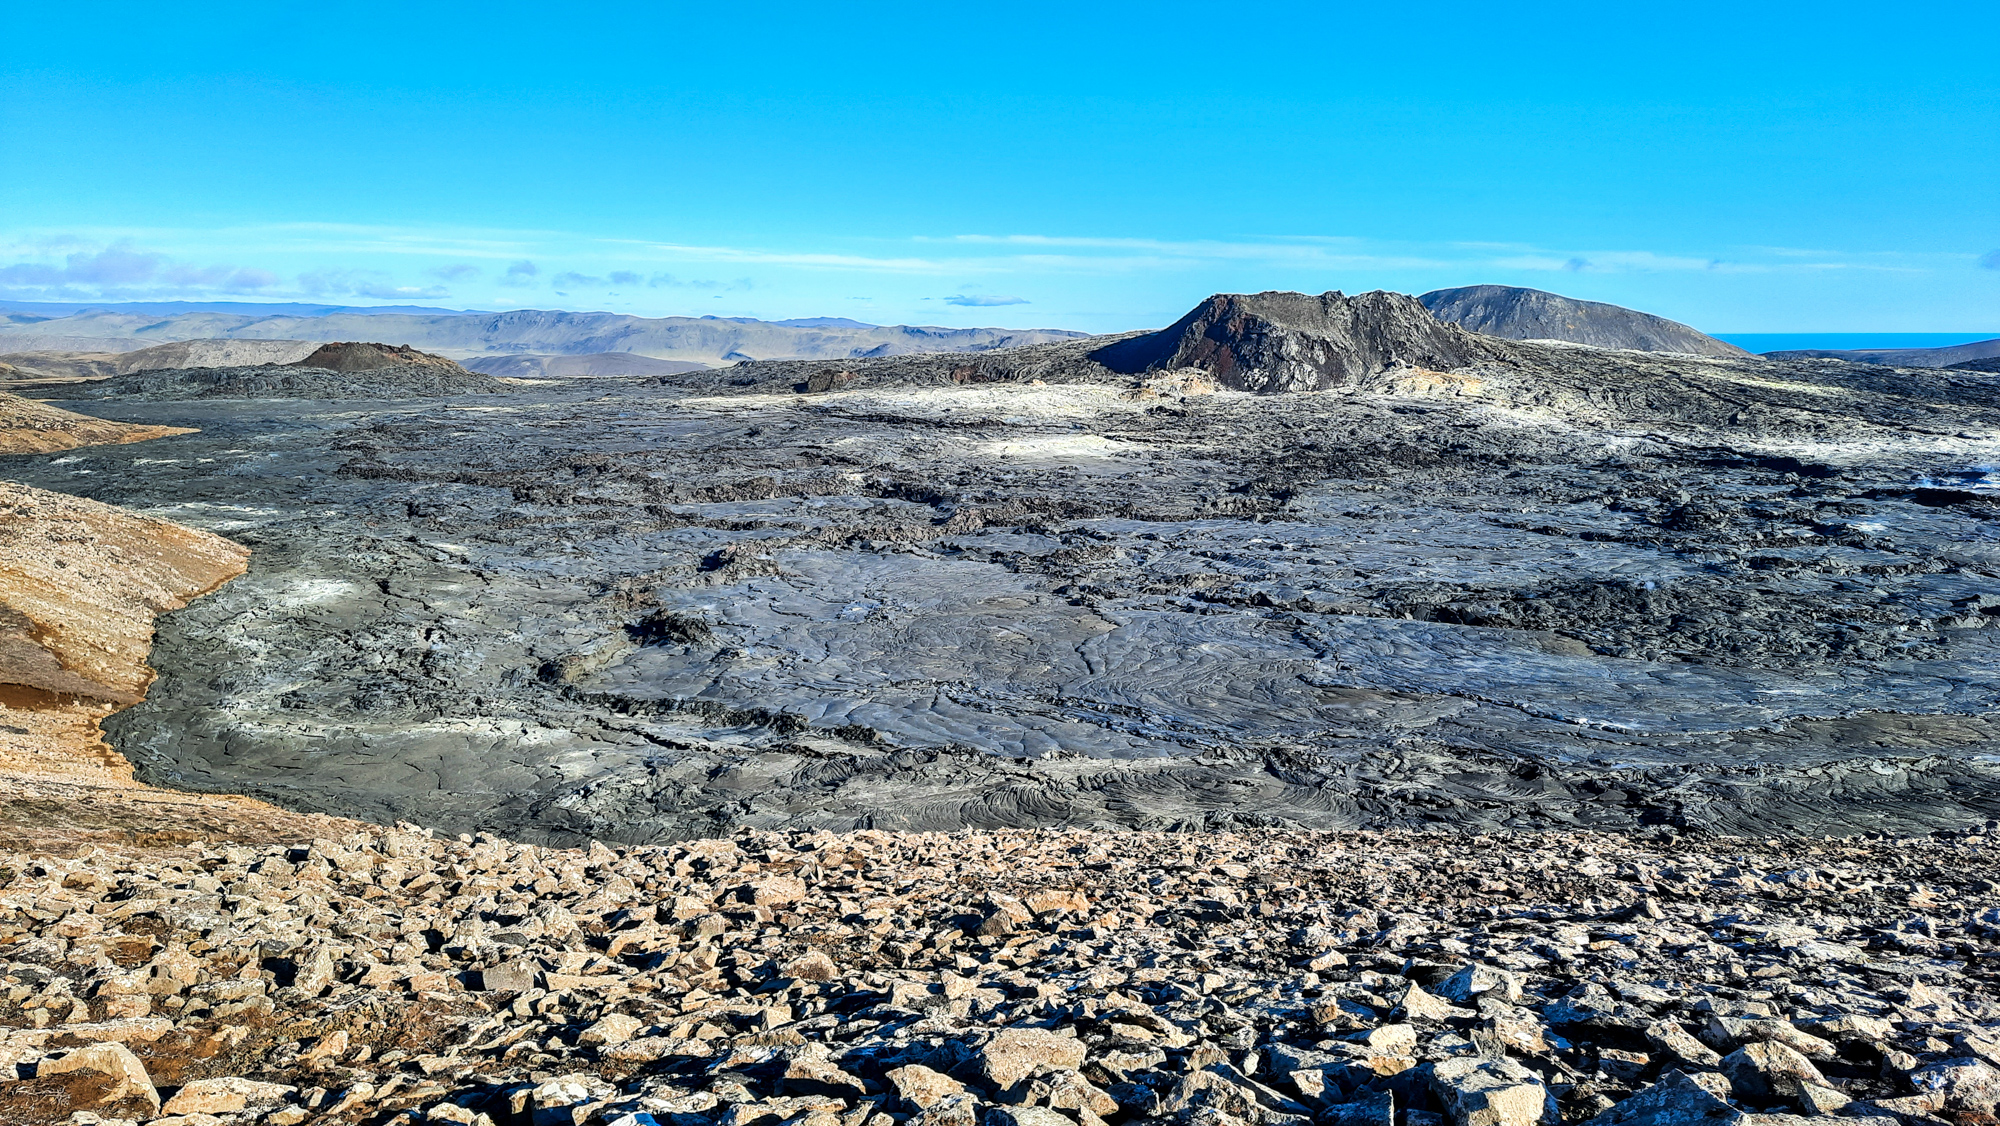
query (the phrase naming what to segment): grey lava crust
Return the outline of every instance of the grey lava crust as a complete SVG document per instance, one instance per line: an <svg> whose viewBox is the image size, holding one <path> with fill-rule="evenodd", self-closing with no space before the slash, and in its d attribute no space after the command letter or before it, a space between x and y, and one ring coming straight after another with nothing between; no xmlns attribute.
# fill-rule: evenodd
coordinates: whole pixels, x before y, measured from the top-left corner
<svg viewBox="0 0 2000 1126"><path fill-rule="evenodd" d="M217 398L179 374L126 376L81 408L123 421L200 427L199 434L9 463L19 480L140 508L233 537L254 549L250 574L161 622L149 699L110 721L111 738L149 781L260 796L297 808L551 842L649 842L759 829L1565 827L1734 833L1931 832L1999 815L2000 494L1987 481L2000 397L1990 373L1614 351L1503 340L1435 321L1409 296L1260 294L1215 297L1168 330L981 353L756 363L648 377L509 386L508 394L418 395L399 373L289 371L303 381L379 379L376 399Z"/></svg>

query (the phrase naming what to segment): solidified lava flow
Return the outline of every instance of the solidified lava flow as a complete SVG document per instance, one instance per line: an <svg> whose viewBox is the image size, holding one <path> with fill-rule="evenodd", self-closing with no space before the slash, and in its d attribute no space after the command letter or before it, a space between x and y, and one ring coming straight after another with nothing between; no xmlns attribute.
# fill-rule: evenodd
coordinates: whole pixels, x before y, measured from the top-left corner
<svg viewBox="0 0 2000 1126"><path fill-rule="evenodd" d="M653 377L396 391L393 372L360 386L373 398L230 398L171 374L73 406L120 422L199 427L201 433L10 468L26 483L88 495L229 536L254 550L249 575L161 623L151 695L106 726L146 779L185 788L253 793L295 808L549 841L659 841L747 828L1170 827L1668 827L1717 833L1931 831L1998 815L2000 499L1964 474L1989 463L2000 400L1988 373L1623 352L1500 340L1434 321L1411 298L1218 297L1164 332L971 354L755 364ZM321 382L231 375L237 394L333 394Z"/></svg>

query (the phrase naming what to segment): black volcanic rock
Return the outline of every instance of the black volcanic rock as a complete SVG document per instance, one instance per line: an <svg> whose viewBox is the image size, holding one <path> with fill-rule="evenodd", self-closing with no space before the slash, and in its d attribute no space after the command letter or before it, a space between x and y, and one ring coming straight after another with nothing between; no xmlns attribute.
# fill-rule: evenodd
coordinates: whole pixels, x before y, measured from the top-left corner
<svg viewBox="0 0 2000 1126"><path fill-rule="evenodd" d="M1438 319L1486 335L1525 340L1558 340L1598 347L1725 357L1746 357L1748 352L1675 321L1605 303L1580 300L1529 288L1481 285L1431 291L1416 299Z"/></svg>
<svg viewBox="0 0 2000 1126"><path fill-rule="evenodd" d="M393 368L416 367L434 368L441 373L464 374L465 368L444 357L419 351L412 347L368 342L336 342L323 345L305 357L286 366L345 372L375 371Z"/></svg>
<svg viewBox="0 0 2000 1126"><path fill-rule="evenodd" d="M1309 391L1335 387L1399 366L1451 368L1489 357L1489 350L1470 334L1438 321L1413 297L1378 290L1350 297L1335 291L1315 296L1293 292L1270 291L1253 295L1219 294L1211 297L1167 329L1115 342L1092 353L1090 358L1116 372L1130 374L1190 368L1208 371L1224 387L1257 392Z"/></svg>

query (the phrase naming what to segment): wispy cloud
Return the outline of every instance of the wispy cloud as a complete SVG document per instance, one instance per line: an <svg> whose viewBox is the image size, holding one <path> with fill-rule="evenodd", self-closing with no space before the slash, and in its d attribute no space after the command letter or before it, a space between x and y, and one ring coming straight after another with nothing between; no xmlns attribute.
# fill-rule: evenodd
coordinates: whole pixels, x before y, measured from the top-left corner
<svg viewBox="0 0 2000 1126"><path fill-rule="evenodd" d="M682 278L670 273L660 272L648 277L645 284L652 288L670 287L715 292L750 289L754 287L752 280L746 277L729 282L714 279Z"/></svg>
<svg viewBox="0 0 2000 1126"><path fill-rule="evenodd" d="M297 295L319 298L332 297L355 297L377 300L403 301L413 299L437 299L450 295L446 287L437 285L429 286L397 285L385 272L370 270L325 270L302 273L296 279Z"/></svg>
<svg viewBox="0 0 2000 1126"><path fill-rule="evenodd" d="M18 293L119 295L143 291L172 294L255 294L277 285L281 279L272 271L223 265L202 266L177 261L163 254L136 250L129 242L123 241L95 250L74 250L55 262L18 262L0 268L0 290ZM70 240L59 240L56 245L72 244Z"/></svg>
<svg viewBox="0 0 2000 1126"><path fill-rule="evenodd" d="M1667 248L1545 245L1507 240L1394 240L1323 234L1258 233L1191 239L1114 235L974 232L893 238L828 236L745 246L721 240L610 237L566 231L397 227L303 222L208 229L0 230L0 297L28 300L128 300L238 296L267 300L354 298L359 302L460 301L508 308L537 291L632 311L722 310L723 295L755 293L764 310L732 303L731 315L801 314L856 290L885 295L882 316L909 316L946 307L973 309L1025 305L1030 291L1045 314L1096 323L1162 314L1186 292L1251 285L1302 288L1422 288L1485 281L1592 290L1577 278L1656 278L1599 292L1708 284L1695 279L1733 275L1784 277L1964 277L1968 269L2000 271L2000 250L1979 254L1848 252L1839 249L1728 245ZM1078 294L1106 294L1101 309L1078 305Z"/></svg>

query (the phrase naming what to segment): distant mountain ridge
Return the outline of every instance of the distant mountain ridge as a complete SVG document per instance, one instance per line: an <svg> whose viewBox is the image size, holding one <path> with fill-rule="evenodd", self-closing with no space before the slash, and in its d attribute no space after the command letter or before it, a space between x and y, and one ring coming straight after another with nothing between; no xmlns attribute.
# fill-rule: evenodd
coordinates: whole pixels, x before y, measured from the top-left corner
<svg viewBox="0 0 2000 1126"><path fill-rule="evenodd" d="M1805 349L1769 352L1763 355L1778 359L1824 358L1905 367L1940 368L1962 367L1968 363L1992 360L2000 356L2000 337L1957 345L1933 348L1837 350L1833 349ZM1979 367L1965 370L1987 370Z"/></svg>
<svg viewBox="0 0 2000 1126"><path fill-rule="evenodd" d="M315 351L314 342L283 340L191 340L161 344L130 351L40 351L0 354L1 379L91 379L123 375L149 370L289 364Z"/></svg>
<svg viewBox="0 0 2000 1126"><path fill-rule="evenodd" d="M1677 322L1611 304L1575 299L1531 288L1491 285L1480 285L1430 291L1417 299L1439 319L1482 334L1520 340L1557 340L1597 347L1740 358L1751 353Z"/></svg>
<svg viewBox="0 0 2000 1126"><path fill-rule="evenodd" d="M521 310L497 313L394 313L339 311L318 315L255 315L217 311L190 311L165 315L98 306L63 316L15 315L0 317L0 352L126 352L165 342L191 340L287 340L317 342L364 340L417 348L456 359L515 354L576 355L623 353L711 365L766 358L847 359L926 352L976 352L1080 338L1089 334L1060 330L867 325L838 318L809 318L788 323L706 317L645 318L616 313Z"/></svg>

